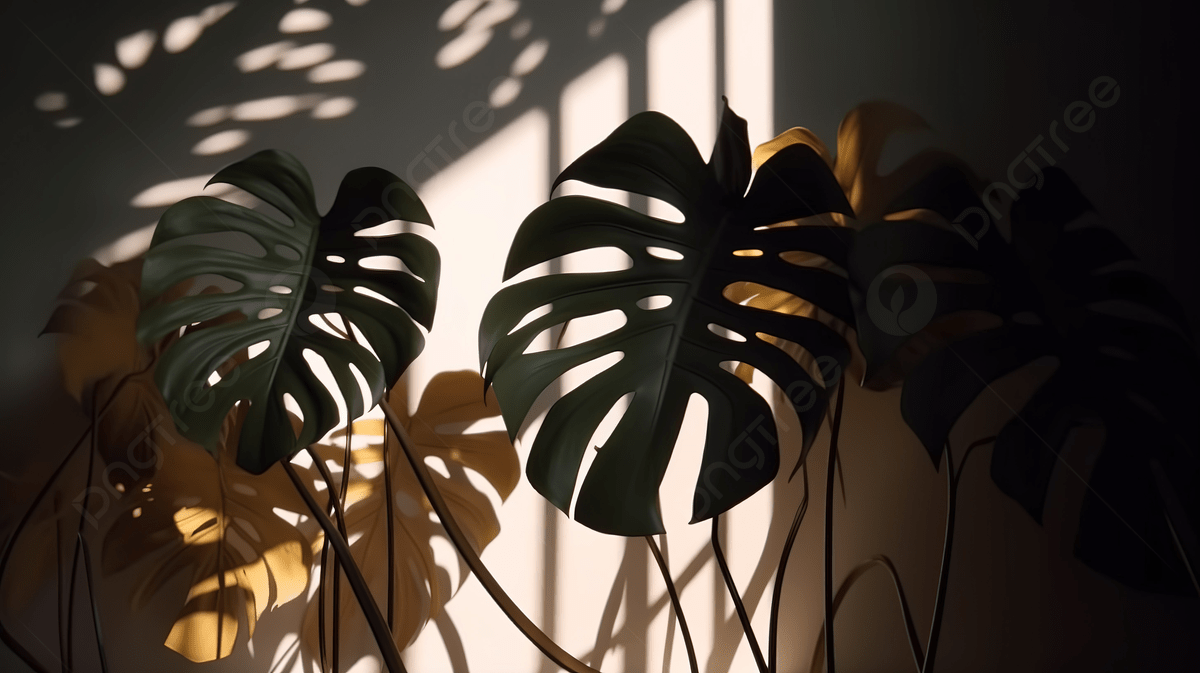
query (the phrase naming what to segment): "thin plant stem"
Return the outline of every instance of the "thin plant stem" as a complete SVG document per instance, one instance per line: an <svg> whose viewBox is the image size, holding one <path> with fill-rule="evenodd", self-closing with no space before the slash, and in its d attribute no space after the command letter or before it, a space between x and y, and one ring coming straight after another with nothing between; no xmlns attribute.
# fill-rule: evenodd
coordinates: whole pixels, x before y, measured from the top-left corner
<svg viewBox="0 0 1200 673"><path fill-rule="evenodd" d="M337 523L342 536L348 538L347 530L344 523L344 513L346 505L346 496L352 459L353 419L347 425L347 434L340 490L336 493L330 490L331 499L335 498L340 501L340 506L337 511L338 515ZM335 560L333 571L333 597L332 630L333 635L331 659L333 673L337 673L339 669L340 631L340 609L341 605L340 584L340 564ZM331 479L326 486L332 490Z"/></svg>
<svg viewBox="0 0 1200 673"><path fill-rule="evenodd" d="M67 673L66 660L66 651L67 647L65 637L63 600L65 592L65 577L63 569L63 561L62 526L61 518L56 516L55 521L56 543L56 610L59 646L59 657L61 673ZM56 492L54 500L54 512L60 511L61 503L61 495Z"/></svg>
<svg viewBox="0 0 1200 673"><path fill-rule="evenodd" d="M824 568L824 595L826 666L827 673L835 673L834 625L833 620L834 613L833 566L833 497L834 483L837 461L837 441L839 435L844 404L845 380L838 384L837 407L831 433L825 497Z"/></svg>
<svg viewBox="0 0 1200 673"><path fill-rule="evenodd" d="M329 498L327 505L329 510L333 511L338 530L343 539L348 539L344 518L344 502L339 496L338 492L334 490L333 478L323 460L310 445L306 450L324 481ZM335 557L333 561L333 631L331 663L334 673L338 668L339 634L338 627L338 612L340 611L339 590L340 577L339 573L340 561ZM327 535L323 547L331 543ZM320 629L322 620L318 619ZM323 606L319 603L319 609Z"/></svg>
<svg viewBox="0 0 1200 673"><path fill-rule="evenodd" d="M281 460L280 463L292 482L299 495L303 498L313 516L322 528L327 539L331 540L331 546L346 571L347 579L361 607L382 656L386 669L392 673L407 673L402 660L381 613L358 566L355 562L346 540L340 535L339 531L287 460Z"/></svg>
<svg viewBox="0 0 1200 673"><path fill-rule="evenodd" d="M326 593L329 543L327 539L322 542L321 565L319 574L318 595L318 638L320 665L320 669L323 673L328 670L327 644L326 637L326 621L325 617L326 607Z"/></svg>
<svg viewBox="0 0 1200 673"><path fill-rule="evenodd" d="M93 399L92 412L92 427L96 430L91 435L90 449L88 456L84 495L83 508L78 519L76 540L72 557L67 599L66 630L67 651L65 664L68 671L73 670L73 635L75 595L75 589L81 550L83 528L85 519L85 513L89 511L91 496L92 481L94 477L94 463L97 452L98 433L99 429L98 410Z"/></svg>
<svg viewBox="0 0 1200 673"><path fill-rule="evenodd" d="M564 650L535 625L510 598L488 570L457 523L447 506L422 459L413 450L411 442L399 416L385 403L380 406L433 509L440 519L449 538L472 572L499 607L528 640L557 665L572 673L600 673L595 669L586 665Z"/></svg>
<svg viewBox="0 0 1200 673"><path fill-rule="evenodd" d="M943 551L934 611L931 623L926 655L921 669L922 673L933 673L944 613L952 555L958 486L961 475L967 460L976 448L995 441L996 437L989 437L977 441L969 446L957 471L955 470L952 447L947 441L945 451L947 466L947 515Z"/></svg>
<svg viewBox="0 0 1200 673"><path fill-rule="evenodd" d="M645 536L645 539L658 566L662 575L676 615L689 659L690 670L694 673L699 673L697 660L693 643L679 597L668 566L652 536Z"/></svg>
<svg viewBox="0 0 1200 673"><path fill-rule="evenodd" d="M719 540L719 515L714 515L712 519L711 540L715 557L742 626L743 632L749 645L760 673L768 673L767 665L764 659L757 639L754 634L751 622L725 558Z"/></svg>
<svg viewBox="0 0 1200 673"><path fill-rule="evenodd" d="M802 466L804 488L802 498L792 522L781 556L774 581L769 631L768 660L768 673L776 673L777 669L778 621L782 595L783 582L787 564L798 533L799 528L805 516L809 501L809 481L807 464Z"/></svg>
<svg viewBox="0 0 1200 673"><path fill-rule="evenodd" d="M921 671L924 656L919 638L898 572L889 557L885 555L877 555L861 563L853 569L843 581L834 597L834 610L835 614L854 584L870 569L877 566L885 567L895 587L916 671ZM823 625L815 646L810 666L811 671L818 670L825 651L825 643L824 638L825 626Z"/></svg>
<svg viewBox="0 0 1200 673"><path fill-rule="evenodd" d="M76 537L82 551L85 576L88 586L88 592L92 614L94 631L99 655L102 673L109 673L108 658L104 644L98 603L95 594L95 583L92 571L92 562L89 548L81 532Z"/></svg>
<svg viewBox="0 0 1200 673"><path fill-rule="evenodd" d="M385 492L385 506L388 566L386 602L386 616L389 630L394 629L395 577L395 526L393 509L394 505L394 494L389 462L389 433L384 429L383 436L383 468ZM385 390L384 401L388 396L389 390Z"/></svg>

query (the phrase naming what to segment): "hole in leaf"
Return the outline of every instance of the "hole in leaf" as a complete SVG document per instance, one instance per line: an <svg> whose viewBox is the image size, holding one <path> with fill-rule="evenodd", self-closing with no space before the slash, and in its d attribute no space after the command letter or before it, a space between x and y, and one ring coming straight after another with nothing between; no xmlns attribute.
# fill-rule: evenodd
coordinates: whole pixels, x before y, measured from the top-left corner
<svg viewBox="0 0 1200 673"><path fill-rule="evenodd" d="M649 205L648 214L653 217L673 223L683 223L685 220L684 214L676 207L662 200L652 197L646 197Z"/></svg>
<svg viewBox="0 0 1200 673"><path fill-rule="evenodd" d="M392 306L399 307L397 303L391 299L375 291L365 287L357 286L353 289L355 293L370 297L384 303L388 304Z"/></svg>
<svg viewBox="0 0 1200 673"><path fill-rule="evenodd" d="M736 256L747 257L758 257L763 255L763 251L756 249L743 249L741 250L736 250L732 253Z"/></svg>
<svg viewBox="0 0 1200 673"><path fill-rule="evenodd" d="M732 341L743 343L747 341L745 337L734 331L718 325L714 323L709 323L707 326L712 333Z"/></svg>
<svg viewBox="0 0 1200 673"><path fill-rule="evenodd" d="M266 308L259 311L257 315L257 319L264 320L272 318L282 313L282 309L278 308Z"/></svg>
<svg viewBox="0 0 1200 673"><path fill-rule="evenodd" d="M541 317L542 317L550 313L552 309L552 304L546 304L526 314L525 317L507 334L511 334L522 328Z"/></svg>
<svg viewBox="0 0 1200 673"><path fill-rule="evenodd" d="M343 263L346 261L344 257L337 255L327 255L326 260L332 263L339 263L337 264Z"/></svg>
<svg viewBox="0 0 1200 673"><path fill-rule="evenodd" d="M644 310L659 310L670 306L672 302L672 298L667 295L654 295L638 300L637 306Z"/></svg>
<svg viewBox="0 0 1200 673"><path fill-rule="evenodd" d="M292 289L286 286L280 285L274 285L269 287L269 291L279 294L288 295L292 293Z"/></svg>
<svg viewBox="0 0 1200 673"><path fill-rule="evenodd" d="M668 248L649 246L646 249L647 253L654 257L665 260L676 261L683 260L684 256L682 253Z"/></svg>

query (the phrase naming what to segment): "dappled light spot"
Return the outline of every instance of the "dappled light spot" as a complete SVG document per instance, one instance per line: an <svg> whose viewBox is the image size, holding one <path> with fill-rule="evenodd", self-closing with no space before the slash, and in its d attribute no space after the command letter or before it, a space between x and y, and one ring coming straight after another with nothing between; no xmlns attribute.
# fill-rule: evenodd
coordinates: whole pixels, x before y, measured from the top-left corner
<svg viewBox="0 0 1200 673"><path fill-rule="evenodd" d="M130 70L138 68L147 61L152 50L158 34L152 30L146 29L127 36L119 40L116 44L116 51L117 59L121 66Z"/></svg>
<svg viewBox="0 0 1200 673"><path fill-rule="evenodd" d="M601 7L601 12L606 15L615 13L621 9L626 5L626 0L603 0Z"/></svg>
<svg viewBox="0 0 1200 673"><path fill-rule="evenodd" d="M335 47L328 43L316 43L294 48L283 54L279 59L277 67L282 70L293 70L311 67L332 58L335 52Z"/></svg>
<svg viewBox="0 0 1200 673"><path fill-rule="evenodd" d="M444 45L438 52L436 58L436 65L442 69L450 69L462 64L480 52L488 43L492 36L492 30L465 32Z"/></svg>
<svg viewBox="0 0 1200 673"><path fill-rule="evenodd" d="M522 86L521 79L514 77L507 77L496 86L491 92L489 96L489 104L494 108L501 108L507 106L515 100L521 91Z"/></svg>
<svg viewBox="0 0 1200 673"><path fill-rule="evenodd" d="M205 185L212 176L208 175L202 175L163 182L142 191L131 200L131 206L142 208L169 206L184 198L201 194L212 196L220 195L233 189L231 186L219 183L211 186L205 191Z"/></svg>
<svg viewBox="0 0 1200 673"><path fill-rule="evenodd" d="M587 29L587 32L590 38L596 39L602 36L607 26L607 22L605 18L601 17L600 18L596 18L589 22Z"/></svg>
<svg viewBox="0 0 1200 673"><path fill-rule="evenodd" d="M315 83L325 83L343 81L354 79L362 75L366 68L363 62L351 59L323 63L313 68L307 75L309 81Z"/></svg>
<svg viewBox="0 0 1200 673"><path fill-rule="evenodd" d="M483 4L484 0L457 0L444 10L438 21L438 29L442 31L448 31L453 30L459 27Z"/></svg>
<svg viewBox="0 0 1200 673"><path fill-rule="evenodd" d="M165 31L163 37L163 49L169 53L179 53L189 48L198 39L205 29L213 25L231 11L236 6L236 2L225 2L209 6L196 15L182 17L172 22Z"/></svg>
<svg viewBox="0 0 1200 673"><path fill-rule="evenodd" d="M186 121L187 125L197 127L202 127L214 125L228 119L230 115L230 106L217 106L196 112Z"/></svg>
<svg viewBox="0 0 1200 673"><path fill-rule="evenodd" d="M57 91L49 91L41 94L34 99L34 104L35 108L41 111L46 112L60 111L66 108L68 103L68 98L65 93Z"/></svg>
<svg viewBox="0 0 1200 673"><path fill-rule="evenodd" d="M235 106L232 110L231 118L242 121L258 121L280 119L312 106L319 100L320 96L307 96L283 95L244 102Z"/></svg>
<svg viewBox="0 0 1200 673"><path fill-rule="evenodd" d="M124 73L120 68L106 63L98 63L94 65L94 76L96 89L103 95L114 95L124 88L126 80Z"/></svg>
<svg viewBox="0 0 1200 673"><path fill-rule="evenodd" d="M281 19L278 28L281 33L292 34L325 30L332 22L332 18L328 13L321 10L309 8L299 8L290 11Z"/></svg>
<svg viewBox="0 0 1200 673"><path fill-rule="evenodd" d="M242 54L235 59L235 64L241 72L246 73L259 71L269 67L279 61L281 57L295 47L295 43L289 40L283 40L258 47Z"/></svg>
<svg viewBox="0 0 1200 673"><path fill-rule="evenodd" d="M347 4L352 6L359 7L365 5L370 0L346 0Z"/></svg>
<svg viewBox="0 0 1200 673"><path fill-rule="evenodd" d="M240 129L231 129L213 134L199 141L192 149L193 154L206 156L224 153L245 145L249 140L251 135L248 131Z"/></svg>
<svg viewBox="0 0 1200 673"><path fill-rule="evenodd" d="M323 101L314 108L311 114L315 119L330 119L342 117L351 113L357 106L357 102L355 98L348 96L342 96L333 98Z"/></svg>
<svg viewBox="0 0 1200 673"><path fill-rule="evenodd" d="M199 37L205 27L199 16L188 16L177 19L170 24L164 33L163 42L164 50L170 53L179 53L190 47Z"/></svg>
<svg viewBox="0 0 1200 673"><path fill-rule="evenodd" d="M79 124L83 119L79 117L70 117L55 121L55 125L60 128L71 128Z"/></svg>
<svg viewBox="0 0 1200 673"><path fill-rule="evenodd" d="M467 30L480 29L489 29L513 17L519 9L521 3L516 0L490 0L478 11L471 15L466 24Z"/></svg>
<svg viewBox="0 0 1200 673"><path fill-rule="evenodd" d="M538 67L544 59L548 50L549 42L543 38L532 42L517 56L512 65L512 75L517 76L526 75Z"/></svg>

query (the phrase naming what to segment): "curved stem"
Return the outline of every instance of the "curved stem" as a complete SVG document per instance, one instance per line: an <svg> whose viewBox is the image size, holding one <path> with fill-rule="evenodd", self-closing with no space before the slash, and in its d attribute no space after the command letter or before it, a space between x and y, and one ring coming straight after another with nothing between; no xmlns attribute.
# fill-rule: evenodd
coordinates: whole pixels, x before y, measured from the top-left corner
<svg viewBox="0 0 1200 673"><path fill-rule="evenodd" d="M677 591L671 576L669 568L652 536L645 536L646 541L657 563L663 578L675 612L678 618L679 625L689 659L690 670L694 673L698 673L698 665L693 643Z"/></svg>
<svg viewBox="0 0 1200 673"><path fill-rule="evenodd" d="M867 571L876 566L882 566L888 571L896 590L916 670L920 671L924 660L924 656L918 635L898 572L890 559L884 555L877 555L861 563L850 572L839 588L833 602L834 612L839 608L851 588ZM817 671L825 651L825 625L817 639L809 671Z"/></svg>
<svg viewBox="0 0 1200 673"><path fill-rule="evenodd" d="M85 517L91 501L91 489L94 476L94 463L97 452L97 440L99 431L98 410L93 402L92 426L94 430L91 434L91 439L85 476L85 486L83 508L78 519L76 541L73 552L69 580L67 599L66 622L66 639L67 645L65 665L68 671L73 670L73 635L75 596L75 589L83 539L82 535Z"/></svg>
<svg viewBox="0 0 1200 673"><path fill-rule="evenodd" d="M88 593L92 612L94 631L99 654L102 673L109 673L108 659L105 648L100 619L99 606L95 596L95 583L92 571L92 562L89 548L82 534L78 533L76 538L82 550L85 576L88 586Z"/></svg>
<svg viewBox="0 0 1200 673"><path fill-rule="evenodd" d="M719 541L719 515L713 515L712 522L711 540L716 560L734 605L748 643L760 673L767 673L767 666L756 638L749 618L736 586L735 581L729 569Z"/></svg>
<svg viewBox="0 0 1200 673"><path fill-rule="evenodd" d="M47 480L10 534L0 555L0 583L2 583L9 562L17 541L37 507L94 428L90 424ZM37 673L47 673L47 669L13 636L0 619L0 638L11 650Z"/></svg>
<svg viewBox="0 0 1200 673"><path fill-rule="evenodd" d="M837 407L831 434L825 496L824 574L825 625L826 673L835 673L833 580L833 498L834 482L837 463L837 442L839 434L844 403L845 380L838 384Z"/></svg>
<svg viewBox="0 0 1200 673"><path fill-rule="evenodd" d="M302 498L330 541L335 554L345 568L347 579L360 605L380 651L386 668L392 673L406 673L397 648L360 570L354 560L346 540L340 535L337 528L307 488L288 460L281 460L280 463Z"/></svg>
<svg viewBox="0 0 1200 673"><path fill-rule="evenodd" d="M943 551L934 611L927 648L927 653L921 669L922 673L933 673L944 613L951 562L955 522L957 494L960 477L968 459L976 448L995 441L995 436L978 440L970 445L964 453L963 459L957 471L955 469L952 448L947 441L945 453L947 464L947 516Z"/></svg>
<svg viewBox="0 0 1200 673"><path fill-rule="evenodd" d="M326 489L329 496L328 508L334 512L339 533L343 539L348 539L344 518L344 503L338 492L334 490L332 476L323 460L310 445L306 450L312 459L326 485ZM338 613L340 609L340 595L339 588L340 580L338 560L335 556L333 566L333 642L331 663L335 673L338 667L338 647L339 643L338 622ZM318 606L322 611L318 621L323 634L323 599ZM331 542L327 535L323 544L323 552ZM346 485L343 481L342 492L344 493ZM348 461L343 473L348 469Z"/></svg>
<svg viewBox="0 0 1200 673"><path fill-rule="evenodd" d="M534 624L505 592L485 566L450 512L422 459L414 453L411 442L401 420L387 403L380 406L418 480L451 541L470 569L496 603L525 637L557 665L573 673L599 673L564 650Z"/></svg>
<svg viewBox="0 0 1200 673"><path fill-rule="evenodd" d="M389 630L394 629L395 579L395 526L393 509L394 505L394 493L389 462L389 436L385 428L382 449L384 482L386 495L385 504L387 551L387 564L386 617ZM385 390L384 399L388 396L389 390Z"/></svg>
<svg viewBox="0 0 1200 673"><path fill-rule="evenodd" d="M809 484L807 464L803 466L804 489L802 498L792 522L781 556L774 583L770 618L768 656L768 673L777 673L778 620L782 594L784 576L787 564L798 533L799 528L805 516L809 500Z"/></svg>
<svg viewBox="0 0 1200 673"><path fill-rule="evenodd" d="M119 392L130 378L144 372L144 370L127 374L118 381L105 403L94 416L93 423L89 425L43 485L10 534L0 555L0 584L2 584L12 553L21 534L36 509L83 443L94 431L96 422L104 415ZM47 673L47 669L12 635L0 619L0 638L11 650L37 673Z"/></svg>

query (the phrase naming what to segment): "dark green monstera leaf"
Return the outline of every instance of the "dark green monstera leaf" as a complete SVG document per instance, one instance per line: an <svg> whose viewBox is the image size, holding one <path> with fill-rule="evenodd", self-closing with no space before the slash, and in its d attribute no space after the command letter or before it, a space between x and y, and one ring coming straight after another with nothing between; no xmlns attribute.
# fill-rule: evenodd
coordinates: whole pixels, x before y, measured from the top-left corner
<svg viewBox="0 0 1200 673"><path fill-rule="evenodd" d="M965 313L989 314L992 322L945 339L911 367L902 392L902 414L937 466L954 423L993 381L1042 357L1057 359L1058 367L998 435L991 462L992 481L1040 523L1052 479L1088 479L1076 540L1076 555L1091 567L1140 591L1195 594L1186 559L1200 560L1195 534L1200 527L1200 437L1194 419L1200 398L1197 387L1200 365L1184 311L1161 283L1131 265L1136 258L1114 233L1100 226L1089 203L1062 170L1046 168L1043 183L1020 192L1010 211L1011 242L993 228L975 236L919 222L880 222L858 232L849 265L861 349L868 360L868 372L875 371L900 353L908 339ZM982 203L953 171L933 171L893 208L927 207L950 221L970 207L983 214ZM1104 445L1083 470L1064 465L1059 456L1074 427L1097 422L1104 426ZM905 313L921 318L903 330ZM889 276L909 280L888 286ZM894 301L907 286L909 298Z"/></svg>
<svg viewBox="0 0 1200 673"><path fill-rule="evenodd" d="M185 334L161 356L155 378L182 434L213 452L223 419L238 400L251 405L238 444L237 465L256 474L319 439L338 422L337 404L304 358L308 351L327 362L352 419L378 402L386 386L394 383L422 349L425 341L417 325L432 327L441 259L432 243L413 233L359 237L359 231L395 219L432 225L429 215L412 189L397 177L379 168L360 168L347 174L327 215L317 213L311 181L304 167L289 154L267 149L222 170L210 181L234 185L265 201L289 219L282 220L221 200L203 196L186 199L169 208L158 223L143 269L141 292L144 304L189 278L213 273L240 284L236 290L186 297L147 308L139 318L138 337L145 344L188 325L232 315L238 319ZM209 386L209 377L243 349L266 342L266 348ZM317 327L317 321L333 313L332 325L344 330L342 319L357 327L371 348ZM293 431L285 405L286 394L296 401L304 417L299 436ZM370 388L371 399L365 404L353 371L357 370ZM246 242L239 247L216 242L232 232Z"/></svg>
<svg viewBox="0 0 1200 673"><path fill-rule="evenodd" d="M612 353L621 353L623 359L558 400L549 411L530 452L526 471L532 485L559 509L568 510L585 450L599 423L619 399L632 392L629 407L595 459L580 489L574 517L600 532L633 536L662 532L657 496L691 394L700 394L708 401L709 421L693 505L693 522L719 515L756 492L776 476L779 464L775 423L766 400L721 364L742 361L765 373L792 397L808 447L819 426L833 381L817 381L781 349L758 336L773 335L798 343L815 356L844 366L849 346L837 333L817 320L746 307L724 297L726 287L748 281L797 295L848 321L852 316L845 279L828 271L789 264L780 255L792 251L814 252L844 264L850 231L825 225L767 227L825 212L852 212L826 163L809 146L789 146L764 164L747 192L751 171L745 121L726 108L711 161L707 165L686 133L669 118L654 112L639 113L567 168L553 184L574 180L662 199L684 213L683 223L663 221L610 202L580 196L557 197L537 209L521 224L506 261L505 280L531 267L574 252L609 246L623 250L633 260L631 268L616 272L553 274L504 288L489 302L480 327L481 366L486 363L486 383L494 385L508 430L514 437L538 395L569 369ZM627 318L622 328L578 345L526 354L536 336L551 326L616 309ZM514 330L528 314L549 304L549 312ZM651 310L643 299L666 296L668 306ZM652 254L654 248L673 250L681 259Z"/></svg>

